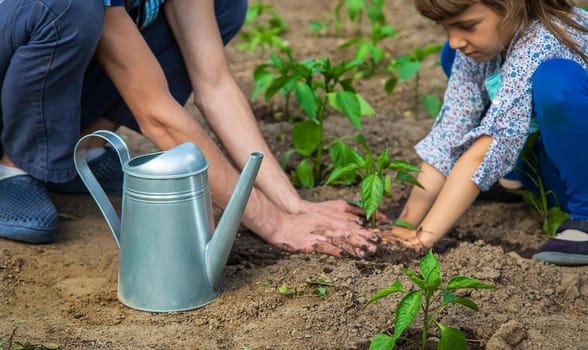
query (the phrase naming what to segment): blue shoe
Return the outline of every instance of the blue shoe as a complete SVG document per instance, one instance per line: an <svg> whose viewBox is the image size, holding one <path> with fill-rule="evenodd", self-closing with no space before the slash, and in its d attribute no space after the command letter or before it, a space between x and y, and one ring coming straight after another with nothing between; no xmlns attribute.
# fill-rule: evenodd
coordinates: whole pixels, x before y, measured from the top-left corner
<svg viewBox="0 0 588 350"><path fill-rule="evenodd" d="M588 240L582 241L576 241L561 239L556 237L550 239L538 249L536 253L533 255L533 259L537 261L541 261L558 265L578 266L583 265L588 265ZM588 220L576 220L568 219L562 223L558 229L558 234L569 229L578 230L588 234Z"/></svg>
<svg viewBox="0 0 588 350"><path fill-rule="evenodd" d="M105 147L105 152L96 158L88 162L89 167L100 184L106 193L117 195L122 195L123 177L122 166L119 158L115 150L110 147ZM79 176L70 181L65 183L60 183L48 182L47 187L50 191L55 192L73 194L83 194L89 192L87 188Z"/></svg>
<svg viewBox="0 0 588 350"><path fill-rule="evenodd" d="M55 207L49 197L44 184L28 175L19 175L6 178L0 181L0 237L12 240L30 243L49 243L54 241L56 237L56 227L58 215Z"/></svg>

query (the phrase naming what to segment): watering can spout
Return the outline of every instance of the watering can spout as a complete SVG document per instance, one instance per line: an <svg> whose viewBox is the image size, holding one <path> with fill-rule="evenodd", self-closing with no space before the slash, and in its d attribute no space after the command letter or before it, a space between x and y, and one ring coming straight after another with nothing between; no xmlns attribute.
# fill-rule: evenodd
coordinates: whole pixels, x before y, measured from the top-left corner
<svg viewBox="0 0 588 350"><path fill-rule="evenodd" d="M247 203L263 158L263 154L259 152L253 152L250 156L243 170L215 231L206 248L206 266L208 278L211 286L216 291L221 286L224 268L228 260L229 255Z"/></svg>

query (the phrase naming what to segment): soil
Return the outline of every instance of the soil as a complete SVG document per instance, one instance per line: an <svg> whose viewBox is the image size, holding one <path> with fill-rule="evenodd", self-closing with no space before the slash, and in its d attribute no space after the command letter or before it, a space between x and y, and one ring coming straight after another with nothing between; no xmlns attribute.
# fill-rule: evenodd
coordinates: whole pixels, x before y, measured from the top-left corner
<svg viewBox="0 0 588 350"><path fill-rule="evenodd" d="M225 290L212 304L192 311L175 313L149 313L125 307L117 298L118 250L105 221L90 196L51 194L61 215L57 242L46 245L28 245L0 239L0 337L4 342L2 349L16 349L19 343L58 345L63 349L278 349L367 349L373 336L393 329L394 311L400 297L395 295L364 307L375 292L399 278L406 287L413 286L400 269L418 270L418 257L408 252L387 253L361 260L312 254L286 253L265 243L245 229L239 232L225 270ZM530 257L536 248L547 239L537 213L524 203L476 203L436 249L445 279L455 275L472 277L497 286L497 290L468 291L459 295L470 297L479 305L479 313L458 305L450 306L440 315L441 323L464 330L470 349L588 349L588 267L561 267L532 261ZM358 89L374 107L378 114L365 120L362 132L376 151L389 147L392 156L418 164L419 160L412 147L431 128L432 120L424 111L412 112L412 81L401 83L390 97L384 91L385 72L379 73L358 83ZM347 25L342 37L336 37L331 29L317 36L304 31L311 22L333 13L335 2L327 0L274 1L265 1L274 5L290 26L284 37L294 48L297 58L317 57L350 58L350 53L336 48L354 29ZM420 18L412 8L402 1L388 5L388 19L399 31L399 35L388 43L394 55L408 53L412 47L443 42L444 36L439 27ZM278 157L289 148L289 126L277 102L251 101L262 130ZM238 50L233 42L227 49L234 73L246 94L251 94L253 68L268 57L267 51L250 54ZM313 201L339 198L358 199L358 187L327 187L299 191L303 197ZM421 92L441 96L445 79L434 60L426 61L421 80ZM384 201L383 210L393 218L406 199L409 188L399 185L394 188L394 198ZM325 123L330 135L350 135L356 132L345 118L333 115ZM140 135L121 130L134 154L144 154L154 147ZM326 299L314 294L315 287L305 282L309 278L330 280L336 287L326 287ZM416 323L406 335L418 340L420 328ZM296 291L295 295L283 295L278 290L284 285ZM415 349L409 342L398 343L399 349ZM434 331L429 342L433 349L438 336ZM196 118L201 118L188 103ZM113 198L117 206L121 199Z"/></svg>

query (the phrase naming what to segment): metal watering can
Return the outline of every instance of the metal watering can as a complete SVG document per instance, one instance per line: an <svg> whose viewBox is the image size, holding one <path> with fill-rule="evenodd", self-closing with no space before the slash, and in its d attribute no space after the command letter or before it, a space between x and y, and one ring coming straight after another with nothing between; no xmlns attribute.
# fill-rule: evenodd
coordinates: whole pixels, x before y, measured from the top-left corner
<svg viewBox="0 0 588 350"><path fill-rule="evenodd" d="M208 164L200 149L188 141L167 151L144 155L130 159L128 147L118 135L109 131L100 130L82 137L75 146L75 168L105 217L120 251L120 261L118 277L118 299L127 306L148 312L169 312L190 310L209 304L223 291L223 270L228 258L247 202L263 157L262 153L251 153L216 229L214 229L214 218L207 174ZM120 158L124 174L121 219L90 169L84 155L84 141L91 137L100 137L112 145Z"/></svg>

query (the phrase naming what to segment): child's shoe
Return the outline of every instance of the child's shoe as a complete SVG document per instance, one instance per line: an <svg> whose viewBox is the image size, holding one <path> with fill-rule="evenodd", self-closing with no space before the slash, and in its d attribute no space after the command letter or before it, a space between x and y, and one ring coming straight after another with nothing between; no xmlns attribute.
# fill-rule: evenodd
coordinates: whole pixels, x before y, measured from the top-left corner
<svg viewBox="0 0 588 350"><path fill-rule="evenodd" d="M558 229L558 235L550 239L538 249L536 253L532 256L535 261L542 261L558 265L588 265L588 220L578 220L568 219L562 223Z"/></svg>

